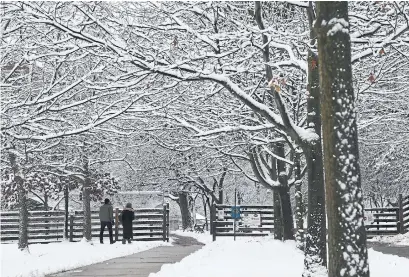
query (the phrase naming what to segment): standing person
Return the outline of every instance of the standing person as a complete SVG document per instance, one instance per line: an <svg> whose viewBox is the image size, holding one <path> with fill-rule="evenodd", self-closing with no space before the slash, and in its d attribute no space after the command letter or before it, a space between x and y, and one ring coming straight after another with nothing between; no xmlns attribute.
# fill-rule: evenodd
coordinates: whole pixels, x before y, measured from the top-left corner
<svg viewBox="0 0 409 277"><path fill-rule="evenodd" d="M132 209L132 205L131 203L127 203L121 214L121 219L120 217L123 227L123 238L122 243L125 244L127 240L128 242L129 244L133 238L133 229L132 222L135 218L134 210Z"/></svg>
<svg viewBox="0 0 409 277"><path fill-rule="evenodd" d="M109 199L105 199L104 203L106 203L100 207L99 216L101 224L100 233L100 243L103 244L103 235L106 225L108 228L110 240L110 244L111 244L115 243L113 239L112 228L113 223L114 225L113 208Z"/></svg>

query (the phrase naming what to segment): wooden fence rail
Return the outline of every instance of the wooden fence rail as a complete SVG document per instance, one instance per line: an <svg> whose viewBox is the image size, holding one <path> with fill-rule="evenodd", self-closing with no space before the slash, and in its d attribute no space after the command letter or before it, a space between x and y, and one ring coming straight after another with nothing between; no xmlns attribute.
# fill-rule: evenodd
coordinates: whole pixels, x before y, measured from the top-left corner
<svg viewBox="0 0 409 277"><path fill-rule="evenodd" d="M376 236L390 235L403 234L409 231L409 196L403 197L401 193L398 198L398 207L376 208L369 208L365 209L365 217L368 219L371 215L372 219L370 223L366 224L367 234L368 238Z"/></svg>
<svg viewBox="0 0 409 277"><path fill-rule="evenodd" d="M83 211L75 211L69 215L68 228L68 236L65 235L65 213L62 211L30 211L28 219L28 237L29 243L39 243L61 241L65 239L72 241L79 241L83 236ZM169 204L165 204L163 208L151 208L135 209L135 218L133 225L134 240L139 241L169 241ZM18 241L19 227L19 219L17 211L5 211L0 213L1 243L11 242L12 243ZM99 211L91 211L91 227L92 237L99 237L100 230ZM113 227L114 240L119 240L122 236L123 229L118 217L120 212L117 208L115 211L115 224ZM109 235L106 229L103 237L108 237Z"/></svg>
<svg viewBox="0 0 409 277"><path fill-rule="evenodd" d="M216 236L266 236L274 231L274 210L273 206L240 205L241 215L241 220L238 220L236 224L236 230L234 230L234 219L232 219L231 210L233 206L227 205L216 205L211 208L211 232L213 236L213 240L216 240ZM245 220L246 216L256 218L255 224L247 225Z"/></svg>

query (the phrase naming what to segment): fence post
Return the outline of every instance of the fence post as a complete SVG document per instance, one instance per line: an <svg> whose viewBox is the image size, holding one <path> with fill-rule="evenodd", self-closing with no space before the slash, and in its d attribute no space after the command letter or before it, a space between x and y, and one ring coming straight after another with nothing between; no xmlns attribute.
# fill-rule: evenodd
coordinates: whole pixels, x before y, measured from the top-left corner
<svg viewBox="0 0 409 277"><path fill-rule="evenodd" d="M72 215L70 215L69 222L70 229L69 234L69 241L72 242L73 242L73 234L74 220L74 216Z"/></svg>
<svg viewBox="0 0 409 277"><path fill-rule="evenodd" d="M212 206L212 212L213 216L212 221L212 227L211 225L213 240L214 242L216 239L216 222L215 224L216 220L216 206L214 203Z"/></svg>
<svg viewBox="0 0 409 277"><path fill-rule="evenodd" d="M115 210L115 241L118 241L119 233L119 210L117 207Z"/></svg>
<svg viewBox="0 0 409 277"><path fill-rule="evenodd" d="M398 203L398 220L399 222L398 227L399 227L398 231L400 234L404 234L405 232L404 224L403 209L403 198L402 194L399 194Z"/></svg>
<svg viewBox="0 0 409 277"><path fill-rule="evenodd" d="M163 234L163 242L167 241L166 240L167 234L167 225L166 227L167 219L167 207L165 203L163 206L163 221L162 225L163 224L162 228Z"/></svg>
<svg viewBox="0 0 409 277"><path fill-rule="evenodd" d="M376 234L379 235L379 228L380 230L379 224L380 222L379 217L380 219L379 214L377 214L375 215L375 219L377 226L377 230ZM379 210L378 212L380 212Z"/></svg>
<svg viewBox="0 0 409 277"><path fill-rule="evenodd" d="M212 236L213 232L213 209L212 207L214 206L211 206L210 209L210 233Z"/></svg>
<svg viewBox="0 0 409 277"><path fill-rule="evenodd" d="M169 242L170 230L170 212L169 203L167 203L166 206L167 222L167 239L166 237L167 242Z"/></svg>

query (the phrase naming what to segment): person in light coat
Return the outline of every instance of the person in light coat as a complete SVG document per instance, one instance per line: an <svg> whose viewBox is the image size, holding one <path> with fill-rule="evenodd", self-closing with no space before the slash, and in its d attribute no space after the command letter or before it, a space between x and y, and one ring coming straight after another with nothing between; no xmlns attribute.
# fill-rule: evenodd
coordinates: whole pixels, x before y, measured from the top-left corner
<svg viewBox="0 0 409 277"><path fill-rule="evenodd" d="M111 244L115 243L113 239L112 229L113 223L114 225L113 208L109 199L105 199L104 204L100 207L99 216L101 224L100 233L100 243L103 244L103 236L106 225L108 228L110 241L110 245Z"/></svg>

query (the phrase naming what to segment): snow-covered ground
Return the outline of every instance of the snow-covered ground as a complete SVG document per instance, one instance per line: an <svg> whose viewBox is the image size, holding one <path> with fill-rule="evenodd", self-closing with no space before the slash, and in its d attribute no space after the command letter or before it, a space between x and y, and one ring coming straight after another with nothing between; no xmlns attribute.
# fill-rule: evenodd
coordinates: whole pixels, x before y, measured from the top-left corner
<svg viewBox="0 0 409 277"><path fill-rule="evenodd" d="M1 244L1 277L37 277L56 272L67 270L104 261L110 259L124 256L150 249L159 246L167 245L170 246L170 243L158 242L136 242L124 245L119 242L112 245L107 241L103 244L99 244L99 241L94 241L94 245L84 242L66 242L43 244L33 244L29 246L29 253L19 251L16 244Z"/></svg>
<svg viewBox="0 0 409 277"><path fill-rule="evenodd" d="M217 238L217 242L210 242L201 249L185 258L180 263L163 265L160 272L150 274L149 277L206 277L210 276L215 277L246 277L250 276L265 277L277 276L290 277L297 277L302 276L304 255L301 251L296 248L295 242L290 241L286 242L277 241L270 237L264 238L247 238L239 237L235 242L231 236L226 238ZM409 272L409 259L402 258L397 256L383 254L369 249L369 256L371 277L404 276ZM185 235L190 234L185 231ZM322 275L316 277L327 276Z"/></svg>
<svg viewBox="0 0 409 277"><path fill-rule="evenodd" d="M409 246L409 232L405 234L400 234L392 236L378 236L371 239L369 240L375 242L380 242L397 245Z"/></svg>
<svg viewBox="0 0 409 277"><path fill-rule="evenodd" d="M198 241L205 244L212 242L212 237L209 232L210 231L206 231L203 233L192 232L188 231L177 230L172 232L172 234L178 235L181 236L187 236L195 238Z"/></svg>

